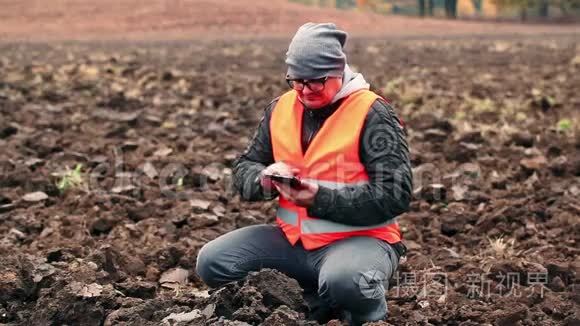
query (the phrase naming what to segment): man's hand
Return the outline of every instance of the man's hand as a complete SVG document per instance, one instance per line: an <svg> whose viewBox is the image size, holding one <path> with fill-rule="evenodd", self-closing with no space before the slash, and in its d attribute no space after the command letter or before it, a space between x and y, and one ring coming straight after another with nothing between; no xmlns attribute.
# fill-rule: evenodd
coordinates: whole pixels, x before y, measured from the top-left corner
<svg viewBox="0 0 580 326"><path fill-rule="evenodd" d="M270 165L263 170L260 175L260 182L265 192L272 191L275 187L271 180L263 177L264 175L271 174L276 174L282 176L291 177L297 174L298 170L283 162L277 162Z"/></svg>
<svg viewBox="0 0 580 326"><path fill-rule="evenodd" d="M288 185L273 181L274 184L279 193L286 199L294 203L299 206L304 207L308 207L312 205L319 189L318 184L306 181L301 180L301 187L298 189L293 188Z"/></svg>

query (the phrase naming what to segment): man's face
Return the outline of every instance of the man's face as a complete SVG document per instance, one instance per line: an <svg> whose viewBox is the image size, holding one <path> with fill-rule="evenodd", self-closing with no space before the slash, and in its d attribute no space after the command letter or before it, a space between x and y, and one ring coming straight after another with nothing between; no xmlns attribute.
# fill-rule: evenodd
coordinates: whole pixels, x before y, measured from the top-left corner
<svg viewBox="0 0 580 326"><path fill-rule="evenodd" d="M304 85L301 89L297 91L299 99L305 106L311 109L318 109L323 107L329 104L341 88L342 86L342 77L328 77L323 83L323 90L317 90L317 87L310 87ZM311 81L314 83L310 85L312 86L319 81ZM314 90L310 89L314 88ZM300 82L297 83L301 84Z"/></svg>

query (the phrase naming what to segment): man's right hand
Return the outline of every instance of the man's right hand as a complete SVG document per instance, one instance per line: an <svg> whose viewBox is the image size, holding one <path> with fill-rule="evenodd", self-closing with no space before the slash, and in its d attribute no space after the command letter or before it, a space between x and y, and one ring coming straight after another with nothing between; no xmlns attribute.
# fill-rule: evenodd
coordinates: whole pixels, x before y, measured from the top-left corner
<svg viewBox="0 0 580 326"><path fill-rule="evenodd" d="M260 183L265 191L268 192L272 191L276 189L274 185L271 180L264 177L266 175L277 174L277 175L290 177L296 175L298 171L297 169L283 162L277 162L270 165L263 170L260 175Z"/></svg>

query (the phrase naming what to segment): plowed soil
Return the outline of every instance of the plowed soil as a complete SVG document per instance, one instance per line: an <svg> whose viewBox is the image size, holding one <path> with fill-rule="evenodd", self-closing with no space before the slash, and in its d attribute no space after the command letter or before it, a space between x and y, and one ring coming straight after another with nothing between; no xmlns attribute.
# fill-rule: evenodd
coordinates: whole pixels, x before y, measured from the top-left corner
<svg viewBox="0 0 580 326"><path fill-rule="evenodd" d="M143 43L5 44L0 46L0 323L23 325L153 325L177 323L184 325L316 325L305 320L306 307L296 282L267 269L246 280L209 293L194 273L197 252L205 242L238 227L273 222L275 203L244 203L231 190L231 162L245 148L268 102L285 90L283 57L287 40L256 41ZM406 125L414 169L415 198L411 210L400 218L409 253L389 291L390 325L578 325L580 321L580 248L580 142L579 129L580 43L573 37L472 40L353 40L346 49L353 67L364 74L378 92L389 98Z"/></svg>

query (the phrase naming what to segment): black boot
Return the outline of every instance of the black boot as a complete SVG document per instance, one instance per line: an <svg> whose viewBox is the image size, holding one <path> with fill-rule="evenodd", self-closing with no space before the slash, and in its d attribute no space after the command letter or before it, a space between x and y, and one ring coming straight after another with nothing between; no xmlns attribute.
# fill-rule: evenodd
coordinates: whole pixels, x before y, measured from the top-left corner
<svg viewBox="0 0 580 326"><path fill-rule="evenodd" d="M308 307L307 319L316 321L321 324L325 324L329 321L333 319L340 319L341 315L340 311L332 308L321 299L318 295L317 291L304 291L303 297Z"/></svg>

